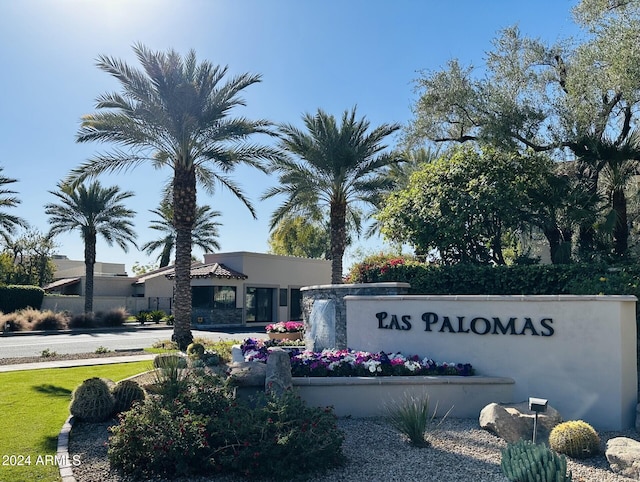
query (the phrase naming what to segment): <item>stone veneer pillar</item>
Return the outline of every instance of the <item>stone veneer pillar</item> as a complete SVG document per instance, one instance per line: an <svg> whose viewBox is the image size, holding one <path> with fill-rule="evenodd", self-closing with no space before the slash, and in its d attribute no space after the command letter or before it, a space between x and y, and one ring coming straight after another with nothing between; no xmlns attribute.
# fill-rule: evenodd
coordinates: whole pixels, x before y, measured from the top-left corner
<svg viewBox="0 0 640 482"><path fill-rule="evenodd" d="M380 283L344 284L310 286L301 288L303 319L306 333L307 349L316 350L326 348L347 349L347 326L345 296L352 295L371 296L394 295L407 295L411 284L398 282ZM314 329L310 323L310 316L314 303L320 300L326 300L333 301L335 308L335 326L323 327L327 329L335 330L335 347L325 346L313 337Z"/></svg>

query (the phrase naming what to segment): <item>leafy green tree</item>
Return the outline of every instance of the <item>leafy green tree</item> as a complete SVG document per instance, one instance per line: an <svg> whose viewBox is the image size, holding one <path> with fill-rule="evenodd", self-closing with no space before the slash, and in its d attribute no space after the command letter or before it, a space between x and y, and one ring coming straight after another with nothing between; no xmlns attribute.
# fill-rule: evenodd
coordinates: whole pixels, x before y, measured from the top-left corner
<svg viewBox="0 0 640 482"><path fill-rule="evenodd" d="M136 261L133 265L132 267L132 271L136 276L140 276L155 270L159 268L160 267L156 264L151 263L144 265Z"/></svg>
<svg viewBox="0 0 640 482"><path fill-rule="evenodd" d="M526 221L529 217L530 200L527 196L528 185L537 181L531 174L541 162L536 155L507 154L503 151L486 146L480 151L468 146L456 148L451 157L442 157L434 162L426 164L412 175L407 187L387 197L383 208L377 215L382 227L382 233L390 240L412 244L418 255L425 255L435 250L445 263L505 264L502 242L505 235L524 229Z"/></svg>
<svg viewBox="0 0 640 482"><path fill-rule="evenodd" d="M330 247L330 240L327 227L321 223L312 221L302 216L291 217L287 216L282 219L275 227L272 231L268 241L270 254L282 255L313 258L326 258L329 253Z"/></svg>
<svg viewBox="0 0 640 482"><path fill-rule="evenodd" d="M9 265L0 262L3 266L0 270L3 274L3 281L8 284L43 286L53 280L55 269L52 259L56 246L51 236L42 233L34 229L29 229L18 236L6 240L6 248L3 254Z"/></svg>
<svg viewBox="0 0 640 482"><path fill-rule="evenodd" d="M322 217L322 210L328 211L330 239L330 256L332 263L332 284L342 283L343 257L348 238L347 227L350 221L358 234L361 229L361 218L358 204L375 206L383 192L389 188L391 181L387 174L389 167L398 161L394 155L383 151L388 147L382 143L385 138L399 129L398 124L384 124L368 132L370 124L365 118L356 119L356 108L344 112L339 125L334 117L319 109L315 115L307 113L302 117L306 132L290 124L280 126L281 148L293 157L275 159L272 167L279 175L279 185L267 190L262 199L266 199L282 194L288 197L276 210L271 217L271 230L286 216L304 216L314 219Z"/></svg>
<svg viewBox="0 0 640 482"><path fill-rule="evenodd" d="M45 212L49 217L50 237L64 232L79 231L84 244L84 257L86 281L84 313L89 313L93 312L94 267L96 260L96 245L98 236L105 240L109 246L116 244L127 253L129 244L135 245L135 235L132 222L135 212L125 207L123 202L134 195L129 191L122 192L118 186L104 187L97 180L87 185L82 184L74 185L58 182L58 191L50 191L57 199L58 203L50 203L45 205Z"/></svg>
<svg viewBox="0 0 640 482"><path fill-rule="evenodd" d="M241 164L262 168L261 161L278 156L277 150L244 142L251 135L257 133L271 133L269 122L264 120L253 121L240 117L230 118L231 109L245 104L240 94L244 89L260 81L260 75L241 74L226 80L227 68L212 65L208 60L198 63L193 50L183 58L176 51L154 52L139 44L133 49L143 69L139 70L121 61L105 56L99 57L98 67L116 78L123 92L102 94L98 99L98 112L84 116L77 138L78 142L100 141L113 143L123 148L95 157L71 172L70 179L76 181L105 172L116 172L143 164L172 170L171 190L175 231L175 321L173 338L183 351L191 342L191 297L190 274L193 225L195 221L197 183L212 195L216 184L227 188L246 205L255 218L254 209L239 187L227 174Z"/></svg>
<svg viewBox="0 0 640 482"><path fill-rule="evenodd" d="M486 142L508 149L528 149L551 152L557 159L573 155L578 161L577 177L582 188L595 198L600 192L600 173L610 160L584 156L585 146L608 145L616 149L599 149L603 154L623 150L638 122L640 102L640 51L637 47L637 39L640 35L640 1L626 1L582 0L574 10L576 19L585 30L584 40L575 46L566 41L551 45L522 35L516 27L506 29L495 39L492 50L488 53L485 75L478 77L472 68L463 66L453 59L445 70L423 73L417 82L419 98L414 109L415 116L407 132L408 143L419 143L427 140L438 142ZM624 201L618 195L616 212L619 217L614 249L618 254L625 249L624 216ZM592 244L594 223L591 219L580 227L580 242L586 246ZM613 209L612 200L607 209Z"/></svg>
<svg viewBox="0 0 640 482"><path fill-rule="evenodd" d="M21 201L15 196L16 192L9 189L6 186L16 182L18 180L7 177L2 174L4 168L0 166L0 235L5 238L11 235L14 231L16 227L27 227L27 222L21 218L8 213L3 209L16 207Z"/></svg>
<svg viewBox="0 0 640 482"><path fill-rule="evenodd" d="M171 259L171 255L175 249L176 235L176 231L173 222L173 209L170 201L164 200L157 209L149 211L158 216L158 219L152 220L149 228L158 232L162 235L159 239L145 243L140 249L150 254L156 251L160 250L160 254L158 258L160 268L168 266ZM196 209L195 219L192 230L192 243L206 252L212 252L221 248L217 240L219 235L218 227L222 224L211 219L221 216L220 211L215 211L209 206L197 206Z"/></svg>

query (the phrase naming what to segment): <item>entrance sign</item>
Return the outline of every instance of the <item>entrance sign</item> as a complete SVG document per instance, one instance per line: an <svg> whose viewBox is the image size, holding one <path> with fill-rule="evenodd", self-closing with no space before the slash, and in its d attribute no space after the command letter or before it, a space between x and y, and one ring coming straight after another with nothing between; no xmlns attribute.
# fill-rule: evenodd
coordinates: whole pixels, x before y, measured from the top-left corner
<svg viewBox="0 0 640 482"><path fill-rule="evenodd" d="M546 398L560 412L565 420L586 420L600 430L620 430L634 426L637 401L637 373L635 296L478 296L394 295L388 296L345 296L347 345L354 350L396 352L426 356L440 362L452 360L471 363L478 375L509 377L515 379L514 400L496 400L496 402L516 402L526 400L531 396Z"/></svg>

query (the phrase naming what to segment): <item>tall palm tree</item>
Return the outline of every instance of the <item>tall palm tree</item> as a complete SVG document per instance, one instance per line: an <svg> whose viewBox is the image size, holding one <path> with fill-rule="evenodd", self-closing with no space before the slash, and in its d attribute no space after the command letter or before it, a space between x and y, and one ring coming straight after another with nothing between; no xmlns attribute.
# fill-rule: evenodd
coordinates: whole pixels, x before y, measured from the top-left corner
<svg viewBox="0 0 640 482"><path fill-rule="evenodd" d="M86 282L84 312L91 313L93 309L94 267L96 260L96 242L99 234L110 246L115 243L127 252L129 243L135 245L135 236L132 219L136 212L126 208L121 202L133 196L132 192L122 192L118 186L103 187L97 180L87 186L83 184L72 185L61 182L57 185L59 191L50 191L60 202L45 204L45 213L49 216L50 230L50 237L64 232L78 230L84 242L84 255Z"/></svg>
<svg viewBox="0 0 640 482"><path fill-rule="evenodd" d="M153 241L145 243L140 249L150 254L160 249L160 254L158 257L160 268L167 266L170 261L171 255L175 248L176 232L173 222L173 209L170 200L163 200L158 209L149 211L158 216L158 219L152 220L149 228L161 233L161 237ZM197 206L192 235L193 244L207 252L212 252L221 248L217 240L219 235L218 228L221 224L211 219L221 215L220 211L215 211L209 206Z"/></svg>
<svg viewBox="0 0 640 482"><path fill-rule="evenodd" d="M0 208L3 208L0 211L0 235L6 240L8 240L8 236L14 233L15 227L27 227L26 221L19 217L9 214L3 210L6 208L12 208L17 206L21 201L15 196L16 192L6 188L5 186L17 182L17 180L2 175L3 167L0 167Z"/></svg>
<svg viewBox="0 0 640 482"><path fill-rule="evenodd" d="M183 58L176 51L154 52L137 43L133 48L142 68L142 71L112 57L102 56L98 58L98 67L116 78L123 92L102 94L97 101L98 112L84 116L77 137L78 142L100 141L113 143L122 148L95 157L71 172L69 179L75 182L105 172L116 172L147 163L156 169L167 168L172 170L172 198L176 236L174 327L173 340L184 350L192 340L191 327L191 296L190 275L192 235L196 209L196 189L198 181L210 194L218 183L228 189L246 205L255 218L255 212L240 188L227 174L242 163L263 169L261 161L277 157L276 149L245 143L247 137L255 133L271 133L269 121L229 117L231 109L245 104L240 94L246 88L260 81L260 75L243 74L224 80L228 68L211 65L208 61L197 62L195 52L191 51Z"/></svg>
<svg viewBox="0 0 640 482"><path fill-rule="evenodd" d="M356 119L356 108L343 113L340 126L333 116L319 109L315 115L306 113L303 117L306 133L291 124L282 125L279 130L281 136L280 147L294 157L280 157L272 162L273 169L279 173L279 185L269 189L263 196L263 200L283 193L288 197L274 212L271 219L271 230L287 215L304 215L317 220L319 211L328 208L330 229L330 252L332 264L332 284L342 283L343 257L347 239L347 221L351 221L359 234L361 226L360 213L356 206L360 203L375 205L380 195L393 182L387 175L388 167L397 162L396 156L382 152L388 147L382 143L383 139L400 128L399 124L384 124L368 132L370 124L365 118Z"/></svg>

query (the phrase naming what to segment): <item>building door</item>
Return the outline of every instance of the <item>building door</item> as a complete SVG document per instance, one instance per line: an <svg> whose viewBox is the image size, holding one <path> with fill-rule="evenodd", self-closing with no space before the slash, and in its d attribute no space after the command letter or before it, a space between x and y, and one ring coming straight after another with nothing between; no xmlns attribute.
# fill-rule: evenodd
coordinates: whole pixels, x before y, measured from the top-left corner
<svg viewBox="0 0 640 482"><path fill-rule="evenodd" d="M274 320L274 304L275 290L272 288L267 288L247 287L246 292L246 322L251 322L272 323Z"/></svg>

